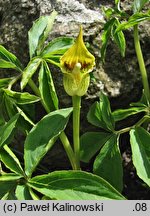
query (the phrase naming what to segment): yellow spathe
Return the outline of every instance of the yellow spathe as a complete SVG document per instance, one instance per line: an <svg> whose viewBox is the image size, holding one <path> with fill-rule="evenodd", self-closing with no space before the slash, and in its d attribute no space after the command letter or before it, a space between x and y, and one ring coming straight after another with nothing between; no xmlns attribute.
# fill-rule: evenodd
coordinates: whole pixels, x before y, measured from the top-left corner
<svg viewBox="0 0 150 216"><path fill-rule="evenodd" d="M71 96L72 96L76 95L81 96L85 94L88 88L90 79L89 73L92 71L95 64L95 58L87 49L84 43L83 38L82 27L80 27L80 31L78 36L75 42L65 53L62 57L61 56L60 63L61 69L64 74L63 80L65 91Z"/></svg>

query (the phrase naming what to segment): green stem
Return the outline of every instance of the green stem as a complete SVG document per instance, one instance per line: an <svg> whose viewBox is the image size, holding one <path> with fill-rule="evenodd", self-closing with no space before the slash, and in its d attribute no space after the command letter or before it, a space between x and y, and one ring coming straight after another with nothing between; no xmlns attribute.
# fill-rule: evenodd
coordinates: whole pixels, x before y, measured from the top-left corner
<svg viewBox="0 0 150 216"><path fill-rule="evenodd" d="M60 139L68 156L69 159L72 167L74 170L77 170L76 162L75 158L74 153L67 137L65 133L63 132L62 132L59 137L60 137Z"/></svg>
<svg viewBox="0 0 150 216"><path fill-rule="evenodd" d="M9 83L8 88L10 91L12 87L18 80L19 79L21 78L22 74L17 75L19 76L14 77L14 79Z"/></svg>
<svg viewBox="0 0 150 216"><path fill-rule="evenodd" d="M145 95L146 95L148 101L150 102L150 92L148 79L146 70L143 56L140 44L139 36L138 31L138 25L135 25L134 28L134 41L136 53L139 65L142 78L143 86Z"/></svg>
<svg viewBox="0 0 150 216"><path fill-rule="evenodd" d="M37 96L41 97L40 92L38 88L32 79L31 78L28 82L29 85L33 91Z"/></svg>
<svg viewBox="0 0 150 216"><path fill-rule="evenodd" d="M150 121L150 117L147 115L146 115L138 121L135 125L125 128L122 129L118 131L115 132L118 134L122 134L127 132L136 127L138 127L142 125L143 123L149 119Z"/></svg>
<svg viewBox="0 0 150 216"><path fill-rule="evenodd" d="M64 131L59 135L61 136L59 136L62 143L69 159L72 167L75 171L77 168L76 163L75 156L69 141ZM40 97L41 97L40 92L36 85L32 79L30 79L28 83L31 88L36 95ZM49 112L49 110L41 98L41 103L44 108L45 109L48 114Z"/></svg>
<svg viewBox="0 0 150 216"><path fill-rule="evenodd" d="M0 174L1 176L3 172L1 162L0 163Z"/></svg>
<svg viewBox="0 0 150 216"><path fill-rule="evenodd" d="M150 116L146 115L138 121L135 125L137 127L141 126L142 124L148 121L149 121L150 117Z"/></svg>
<svg viewBox="0 0 150 216"><path fill-rule="evenodd" d="M76 161L77 170L78 169L80 169L80 137L79 139L80 135L80 111L81 97L77 96L73 96L72 98L73 106L73 136L74 150Z"/></svg>
<svg viewBox="0 0 150 216"><path fill-rule="evenodd" d="M31 78L28 82L29 85L33 91L37 96L41 98L41 103L42 105L48 114L50 112L49 109L45 104L41 97L41 96L40 92L38 88L32 79Z"/></svg>
<svg viewBox="0 0 150 216"><path fill-rule="evenodd" d="M116 134L120 134L119 135L127 132L131 130L134 126L132 126L130 127L124 128L116 132Z"/></svg>

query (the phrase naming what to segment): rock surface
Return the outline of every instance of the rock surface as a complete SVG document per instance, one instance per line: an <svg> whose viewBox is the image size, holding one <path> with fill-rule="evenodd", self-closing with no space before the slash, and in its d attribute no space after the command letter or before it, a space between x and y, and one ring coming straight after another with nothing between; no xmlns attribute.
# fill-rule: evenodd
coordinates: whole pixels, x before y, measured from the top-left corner
<svg viewBox="0 0 150 216"><path fill-rule="evenodd" d="M104 22L104 18L101 9L100 9L102 5L107 7L112 5L112 1L101 1L96 0L92 2L88 0L43 0L44 1L36 0L0 0L0 43L6 46L11 51L16 54L25 65L28 61L28 45L27 41L28 35L27 33L31 26L33 21L41 15L49 14L54 9L59 12L52 31L50 34L49 41L55 37L64 35L76 37L78 33L80 24L83 24L85 41L90 44L90 51L96 56L96 68L93 70L97 81L92 82L87 95L86 98L89 102L95 100L99 97L99 93L102 88L112 99L112 104L113 108L124 106L127 106L131 101L135 101L140 97L142 88L141 79L135 54L132 35L132 31L128 31L126 34L127 42L126 58L121 58L117 48L113 43L109 44L107 52L105 65L102 65L100 58L101 35ZM144 56L147 63L147 69L149 73L150 67L149 58L150 54L148 49L150 42L149 43L150 28L148 28L149 23L141 26L142 31L141 36L142 47L144 51ZM56 69L55 68L53 74L55 81L56 89L59 89L58 93L63 106L67 106L70 102L69 98L66 95L61 84L61 73L57 73L57 78L55 77ZM122 5L127 11L130 9L129 2L126 0Z"/></svg>

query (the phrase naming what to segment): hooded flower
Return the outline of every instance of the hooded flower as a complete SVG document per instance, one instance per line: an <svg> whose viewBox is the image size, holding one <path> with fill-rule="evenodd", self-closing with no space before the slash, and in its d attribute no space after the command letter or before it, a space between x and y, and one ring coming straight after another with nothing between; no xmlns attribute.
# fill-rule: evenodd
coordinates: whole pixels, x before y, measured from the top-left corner
<svg viewBox="0 0 150 216"><path fill-rule="evenodd" d="M83 40L82 27L80 27L80 31L78 36L75 42L65 53L61 58L60 61L61 69L64 75L63 80L65 91L66 91L68 95L72 96L76 95L81 96L85 94L88 88L90 80L90 78L89 74L92 70L95 64L95 58L87 49L85 45Z"/></svg>

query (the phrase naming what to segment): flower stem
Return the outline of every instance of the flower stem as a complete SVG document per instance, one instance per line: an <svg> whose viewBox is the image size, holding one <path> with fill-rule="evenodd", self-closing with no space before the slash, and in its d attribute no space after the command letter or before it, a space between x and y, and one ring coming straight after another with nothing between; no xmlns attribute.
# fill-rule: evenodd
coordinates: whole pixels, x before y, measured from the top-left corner
<svg viewBox="0 0 150 216"><path fill-rule="evenodd" d="M62 132L59 137L62 143L67 154L70 161L71 165L73 169L73 170L77 170L76 162L75 158L74 153L67 137L65 133L63 132Z"/></svg>
<svg viewBox="0 0 150 216"><path fill-rule="evenodd" d="M136 53L139 65L142 78L143 86L145 95L148 101L150 102L150 92L148 79L146 70L143 56L140 44L139 36L138 31L138 25L135 25L134 28L134 41Z"/></svg>
<svg viewBox="0 0 150 216"><path fill-rule="evenodd" d="M81 97L77 96L73 96L72 98L73 106L73 135L74 151L76 160L76 164L78 171L80 168L80 138L79 140L80 134L80 111Z"/></svg>

